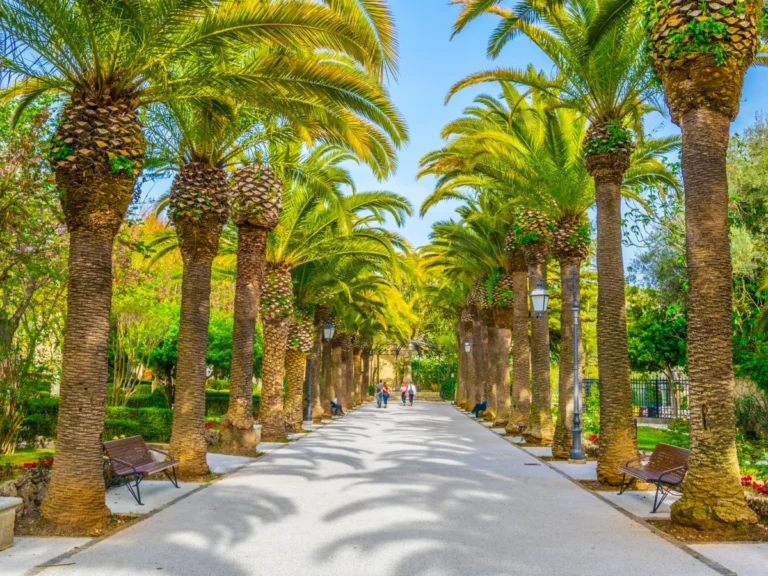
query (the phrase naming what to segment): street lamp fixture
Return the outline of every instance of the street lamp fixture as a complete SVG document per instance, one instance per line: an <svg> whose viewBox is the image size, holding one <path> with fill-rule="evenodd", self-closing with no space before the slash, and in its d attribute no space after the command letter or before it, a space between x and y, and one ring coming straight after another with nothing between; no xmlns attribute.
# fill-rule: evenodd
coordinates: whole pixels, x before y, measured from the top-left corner
<svg viewBox="0 0 768 576"><path fill-rule="evenodd" d="M572 441L572 448L570 453L569 462L576 464L586 464L586 458L582 448L581 439L582 432L581 423L581 409L579 373L579 335L580 313L578 271L576 268L570 278L572 284L573 294L572 310L573 314L573 355L574 363L573 367L574 387L574 401L573 418Z"/></svg>
<svg viewBox="0 0 768 576"><path fill-rule="evenodd" d="M471 342L469 339L465 341L464 345L464 349L467 354L469 354L471 351Z"/></svg>
<svg viewBox="0 0 768 576"><path fill-rule="evenodd" d="M326 322L323 327L323 336L325 341L329 341L333 339L335 331L335 325L331 322Z"/></svg>
<svg viewBox="0 0 768 576"><path fill-rule="evenodd" d="M550 295L544 287L542 278L539 278L537 286L533 291L532 289L530 296L532 308L537 318L541 318L543 314L547 312Z"/></svg>

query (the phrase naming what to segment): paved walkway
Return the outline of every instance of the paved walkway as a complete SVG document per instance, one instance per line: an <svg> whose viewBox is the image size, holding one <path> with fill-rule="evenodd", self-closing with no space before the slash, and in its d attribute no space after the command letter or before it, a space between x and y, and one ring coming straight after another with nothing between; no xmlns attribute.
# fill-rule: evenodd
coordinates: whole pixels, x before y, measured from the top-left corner
<svg viewBox="0 0 768 576"><path fill-rule="evenodd" d="M331 576L600 575L715 575L716 571L656 535L490 431L465 417L448 404L420 403L408 408L393 403L386 411L370 405L192 495L148 519L61 561L75 565L45 569L42 574L108 576L172 575L185 576Z"/></svg>

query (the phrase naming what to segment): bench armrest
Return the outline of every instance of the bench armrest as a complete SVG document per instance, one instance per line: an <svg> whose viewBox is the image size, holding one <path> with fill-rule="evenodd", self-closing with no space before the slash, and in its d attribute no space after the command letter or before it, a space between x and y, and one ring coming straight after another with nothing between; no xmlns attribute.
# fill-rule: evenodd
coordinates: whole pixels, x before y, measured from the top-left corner
<svg viewBox="0 0 768 576"><path fill-rule="evenodd" d="M108 456L109 459L116 462L120 463L131 468L135 474L137 473L136 468L132 463L116 458Z"/></svg>
<svg viewBox="0 0 768 576"><path fill-rule="evenodd" d="M687 470L687 466L682 465L677 467L667 470L663 472L659 475L658 482L663 482L664 480L663 481L664 476L682 470Z"/></svg>
<svg viewBox="0 0 768 576"><path fill-rule="evenodd" d="M626 465L624 466L629 467L631 464L644 461L649 459L651 457L646 455L632 460L627 461Z"/></svg>
<svg viewBox="0 0 768 576"><path fill-rule="evenodd" d="M173 459L171 455L167 452L156 448L149 447L147 448L151 451L156 452L165 456L169 459L171 460Z"/></svg>

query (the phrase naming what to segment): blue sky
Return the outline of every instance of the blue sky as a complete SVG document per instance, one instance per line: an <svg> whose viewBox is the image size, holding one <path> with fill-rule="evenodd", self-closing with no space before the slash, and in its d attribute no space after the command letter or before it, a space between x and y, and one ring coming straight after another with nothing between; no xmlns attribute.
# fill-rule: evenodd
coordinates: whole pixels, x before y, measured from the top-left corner
<svg viewBox="0 0 768 576"><path fill-rule="evenodd" d="M400 68L398 77L390 81L389 88L394 102L405 118L410 132L410 143L400 151L397 172L385 182L378 182L367 167L352 165L351 170L359 190L390 190L406 196L413 204L415 213L399 231L416 247L427 244L432 222L453 217L456 204L447 202L432 208L424 220L418 217L418 208L431 190L434 180L429 177L416 181L420 158L442 145L440 134L443 127L458 116L477 94L483 92L482 88L468 89L456 96L448 105L444 105L445 95L455 82L476 71L499 66L525 67L530 63L549 72L552 64L526 38L519 38L510 44L495 62L486 58L487 40L498 19L490 16L479 19L451 41L450 35L459 7L450 5L448 0L389 0L396 19L400 43ZM759 96L768 93L768 71L754 67L747 75L740 114L731 129L736 132L753 121L755 114L763 109L765 99ZM658 117L651 120L647 128L661 134L678 131L671 121ZM153 198L168 189L169 179L150 184L145 190L148 198ZM632 254L625 253L625 263L629 264ZM490 85L484 90L494 90Z"/></svg>
<svg viewBox="0 0 768 576"><path fill-rule="evenodd" d="M405 117L410 131L410 144L400 153L397 173L386 182L380 184L365 167L352 168L359 190L386 189L406 195L414 206L416 213L400 231L415 247L427 243L432 222L452 217L455 205L445 203L433 208L423 220L418 218L418 207L431 190L433 179L416 180L420 157L441 146L440 132L444 125L456 118L482 89L466 90L445 106L444 97L453 83L476 71L499 66L523 67L530 63L549 72L552 64L528 40L519 38L509 45L496 61L489 61L486 56L487 40L495 25L496 18L489 17L476 21L454 39L450 40L451 28L460 7L448 5L448 0L390 0L397 21L400 43L400 74L389 86L393 100ZM764 108L765 98L759 97L768 93L768 71L754 67L747 75L740 114L731 129L738 131L753 121L756 113ZM648 129L658 129L660 135L678 130L668 119L656 118Z"/></svg>

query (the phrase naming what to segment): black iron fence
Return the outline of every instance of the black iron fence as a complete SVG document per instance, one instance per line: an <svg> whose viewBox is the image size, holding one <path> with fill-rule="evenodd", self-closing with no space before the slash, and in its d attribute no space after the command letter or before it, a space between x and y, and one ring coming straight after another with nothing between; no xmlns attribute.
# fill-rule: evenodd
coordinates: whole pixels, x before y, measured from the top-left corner
<svg viewBox="0 0 768 576"><path fill-rule="evenodd" d="M632 397L633 413L635 417L659 418L664 419L688 418L690 413L688 401L689 397L689 388L688 381L684 379L671 382L665 378L632 378L630 384ZM599 379L585 379L582 381L583 393L584 411L587 412L587 399L590 394L592 387L598 385Z"/></svg>

